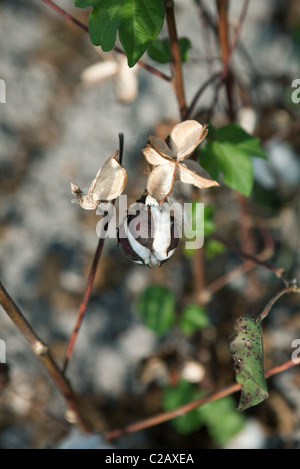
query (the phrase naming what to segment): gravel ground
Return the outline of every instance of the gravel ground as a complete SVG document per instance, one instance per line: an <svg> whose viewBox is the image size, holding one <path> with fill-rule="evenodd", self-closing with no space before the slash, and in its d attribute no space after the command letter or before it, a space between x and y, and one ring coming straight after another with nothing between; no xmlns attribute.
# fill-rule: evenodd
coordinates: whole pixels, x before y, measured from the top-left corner
<svg viewBox="0 0 300 469"><path fill-rule="evenodd" d="M131 200L137 199L143 191L145 182L144 163L140 149L145 143L146 137L159 123L178 119L176 102L170 85L141 69L137 74L139 90L137 99L129 104L121 104L116 98L114 78L97 85L85 86L80 81L81 71L101 59L86 35L38 0L0 1L0 78L6 82L6 104L0 104L0 279L40 337L47 343L60 364L75 320L77 310L85 288L88 272L97 243L95 229L97 218L94 213L84 212L76 205L71 204L70 181L77 183L82 187L87 186L103 163L118 148L118 132L125 134L125 163L129 177L126 192ZM159 340L141 321L136 313L135 302L140 292L153 281L163 281L180 299L186 267L176 255L161 272L153 272L130 263L121 254L114 240L107 240L86 320L80 332L68 373L74 388L83 395L112 400L116 407L126 393L141 395L145 389L136 377L136 370L141 360L157 350ZM58 443L63 447L72 447L77 444L91 447L104 445L100 440L82 440L76 431L65 441L66 429L57 430L53 422L49 424L41 409L45 408L54 415L63 415L64 403L25 341L2 311L0 317L0 338L6 341L7 362L10 368L10 391L0 397L0 447L13 448L48 447ZM299 73L299 63L289 35L274 19L274 4L266 0L252 0L241 38L258 71L269 77L285 77L289 84ZM193 36L193 49L184 70L188 103L208 76L207 57L212 56L213 68L219 67L214 37L199 27L199 14L194 2L182 0L177 3L179 35ZM288 199L299 188L300 166L296 148L282 140L271 140L268 144L270 163L256 162L256 178L266 187L276 189L280 184L280 190ZM263 81L256 95L259 99L257 111L281 104L282 80ZM287 230L298 244L298 264L300 256L298 237L299 215L299 201L292 199L292 211L298 216L287 218L291 228ZM240 48L233 61L246 87L251 83L244 71L249 69L249 61ZM61 6L86 22L86 14L73 8L73 1L58 1ZM240 15L242 1L232 0L230 12L233 24ZM211 104L213 93L209 88L200 102L203 110ZM123 441L130 447L146 443L142 436ZM257 422L249 421L249 432L257 432ZM283 172L281 155L288 161ZM286 389L282 375L278 385ZM216 115L216 122L223 117L221 111ZM278 9L286 2L274 2ZM213 11L212 2L206 1L206 5ZM167 341L179 340L171 335ZM293 402L300 402L299 393ZM240 291L244 285L236 284ZM35 409L29 402L37 403ZM168 73L168 66L161 69Z"/></svg>

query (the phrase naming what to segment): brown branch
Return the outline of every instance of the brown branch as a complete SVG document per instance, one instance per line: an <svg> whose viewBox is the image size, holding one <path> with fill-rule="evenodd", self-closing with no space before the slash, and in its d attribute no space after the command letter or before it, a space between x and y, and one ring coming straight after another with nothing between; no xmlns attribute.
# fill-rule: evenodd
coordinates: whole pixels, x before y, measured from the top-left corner
<svg viewBox="0 0 300 469"><path fill-rule="evenodd" d="M229 72L229 68L230 60L235 49L236 49L242 26L246 17L250 0L245 0L241 15L237 25L234 40L231 46L230 46L228 26L228 19L227 14L228 12L229 0L216 0L219 16L218 33L221 52L221 56L223 64L223 70L221 79L221 83L225 83L227 96L228 108L228 114L231 121L235 122L235 112L233 100L233 76ZM252 254L255 252L255 245L251 223L251 216L249 212L247 199L243 195L236 193L237 200L239 205L241 214L240 229L243 250ZM258 283L256 273L255 271L251 271L248 277L248 288L246 289L248 297L254 298L258 289ZM216 95L216 101L218 96L219 88L217 86ZM215 100L214 107L216 102Z"/></svg>
<svg viewBox="0 0 300 469"><path fill-rule="evenodd" d="M280 276L285 284L285 282L283 269L276 269L270 264L266 262L274 253L274 242L265 226L265 222L261 220L259 223L261 226L261 233L265 246L262 252L255 256L244 253L225 241L215 234L211 234L211 238L215 239L222 243L242 257L249 259L229 272L221 276L209 284L204 291L202 296L204 301L206 302L210 301L211 296L239 276L250 271L259 265L262 265L272 270L275 275Z"/></svg>
<svg viewBox="0 0 300 469"><path fill-rule="evenodd" d="M228 74L231 61L233 55L237 47L239 40L242 27L247 13L248 7L250 0L245 0L242 12L235 29L235 33L234 38L232 44L229 49L227 59L223 66L222 70L216 73L210 77L201 85L199 89L196 93L191 103L184 116L183 120L189 119L193 113L197 103L204 92L209 85L216 83L216 88L215 93L210 110L209 115L211 116L214 109L217 103L220 90L222 86L225 82ZM209 22L214 31L217 31L217 27Z"/></svg>
<svg viewBox="0 0 300 469"><path fill-rule="evenodd" d="M221 57L224 64L228 62L229 56L229 42L228 19L227 17L229 4L229 0L216 0L217 5L217 9L219 16L218 33L219 41L221 52Z"/></svg>
<svg viewBox="0 0 300 469"><path fill-rule="evenodd" d="M221 76L222 72L218 72L210 77L202 84L197 92L194 97L183 118L183 120L187 120L191 118L191 116L193 113L197 103L200 98L208 86L215 82L216 80L221 78Z"/></svg>
<svg viewBox="0 0 300 469"><path fill-rule="evenodd" d="M186 105L184 89L182 71L180 51L175 18L174 9L174 0L163 0L165 8L166 13L166 17L170 41L172 58L173 73L173 77L172 82L180 111L181 119L183 119L186 113Z"/></svg>
<svg viewBox="0 0 300 469"><path fill-rule="evenodd" d="M171 411L161 413L152 417L129 425L123 428L116 429L111 431L106 434L106 440L109 441L118 438L123 435L136 432L171 420L179 416L185 415L186 413L206 404L210 403L237 392L241 389L241 385L237 383L231 385L205 397L197 399ZM290 360L267 371L265 374L266 379L300 364L300 359L297 361Z"/></svg>
<svg viewBox="0 0 300 469"><path fill-rule="evenodd" d="M288 293L300 293L300 288L296 285L292 285L283 289L274 296L268 303L264 309L258 317L258 321L261 322L268 314L275 303L284 295Z"/></svg>
<svg viewBox="0 0 300 469"><path fill-rule="evenodd" d="M65 431L70 431L71 424L65 419L62 418L55 415L47 409L45 408L40 404L18 392L15 389L9 388L9 392L11 393L19 399L22 400L29 406L33 409L37 411L42 415L52 420L57 424Z"/></svg>
<svg viewBox="0 0 300 469"><path fill-rule="evenodd" d="M245 261L240 265L229 272L221 276L207 286L201 296L201 300L206 302L210 301L212 295L227 285L235 279L241 275L249 272L258 265L252 261Z"/></svg>
<svg viewBox="0 0 300 469"><path fill-rule="evenodd" d="M226 51L226 57L225 63L223 60L223 69L220 75L220 79L217 84L215 94L210 110L209 115L211 116L216 105L217 105L219 93L222 86L225 83L229 73L232 57L237 47L239 40L241 32L242 27L244 23L247 13L250 0L245 0L242 11L235 30L235 34L231 46L228 46L228 51ZM229 96L229 104L231 98ZM225 49L224 44L223 47Z"/></svg>
<svg viewBox="0 0 300 469"><path fill-rule="evenodd" d="M51 0L41 0L48 6L58 13L58 14L79 27L84 31L88 33L89 31L87 26L68 13L63 9L56 4ZM146 70L152 74L169 82L173 79L171 77L165 74L154 67L142 61L140 59L137 63L140 67ZM113 50L123 55L126 55L124 51L119 47L115 46Z"/></svg>
<svg viewBox="0 0 300 469"><path fill-rule="evenodd" d="M260 257L261 255L257 256L243 251L233 246L228 242L219 236L215 234L211 234L211 238L215 239L223 244L238 255L244 258L252 261L257 264L262 266L270 270L279 279L286 285L284 286L289 286L289 282L286 280L285 276L285 272L283 268L277 268L271 264L272 263L267 262Z"/></svg>
<svg viewBox="0 0 300 469"><path fill-rule="evenodd" d="M70 360L77 337L85 315L87 306L89 301L97 269L101 256L104 244L104 238L99 238L98 244L94 256L91 268L90 270L87 284L83 299L80 305L75 325L68 344L66 355L63 368L63 373L66 373L67 368Z"/></svg>
<svg viewBox="0 0 300 469"><path fill-rule="evenodd" d="M14 302L0 282L0 303L6 313L28 342L34 353L41 361L54 382L57 388L64 398L67 405L75 418L76 422L83 431L88 432L92 432L93 428L83 411L77 395L72 388L70 384L56 364L48 348L38 337L18 307Z"/></svg>
<svg viewBox="0 0 300 469"><path fill-rule="evenodd" d="M224 75L223 77L225 82L227 96L228 106L229 106L228 111L229 117L232 122L235 120L235 114L233 102L233 81L232 76L228 74L229 66L230 53L228 19L227 14L228 12L229 0L217 0L217 8L219 16L218 30L218 34L219 42L221 53L221 57L226 75L226 80Z"/></svg>

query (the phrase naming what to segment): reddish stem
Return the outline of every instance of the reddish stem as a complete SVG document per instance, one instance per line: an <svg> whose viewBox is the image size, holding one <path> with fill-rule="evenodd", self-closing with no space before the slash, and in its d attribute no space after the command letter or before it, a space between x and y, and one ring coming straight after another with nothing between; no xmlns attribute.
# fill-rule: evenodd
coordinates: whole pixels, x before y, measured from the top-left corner
<svg viewBox="0 0 300 469"><path fill-rule="evenodd" d="M182 71L181 58L178 38L176 24L174 9L174 0L164 0L165 9L170 41L172 58L173 72L173 85L177 100L180 111L181 119L184 119L186 112L186 105L184 89Z"/></svg>
<svg viewBox="0 0 300 469"><path fill-rule="evenodd" d="M221 52L221 56L224 68L226 71L226 81L224 76L227 95L228 104L229 108L228 111L229 117L232 122L235 120L235 115L233 103L233 86L232 77L228 75L228 67L230 56L230 47L228 21L227 13L228 13L229 0L217 0L217 7L219 15L218 32L219 41Z"/></svg>
<svg viewBox="0 0 300 469"><path fill-rule="evenodd" d="M227 396L239 391L241 388L240 384L236 383L231 385L205 397L196 400L188 403L180 407L170 411L161 413L157 415L147 419L134 423L123 428L112 430L106 434L106 439L107 441L118 438L123 435L136 432L165 422L173 419L176 417L181 416L199 407ZM300 364L300 359L297 361L290 360L267 371L265 374L266 379Z"/></svg>
<svg viewBox="0 0 300 469"><path fill-rule="evenodd" d="M70 360L77 337L85 315L87 306L89 301L91 292L93 285L99 262L103 248L104 242L104 238L100 238L98 244L90 271L86 288L83 299L80 305L75 325L68 344L66 355L63 368L63 371L65 374Z"/></svg>

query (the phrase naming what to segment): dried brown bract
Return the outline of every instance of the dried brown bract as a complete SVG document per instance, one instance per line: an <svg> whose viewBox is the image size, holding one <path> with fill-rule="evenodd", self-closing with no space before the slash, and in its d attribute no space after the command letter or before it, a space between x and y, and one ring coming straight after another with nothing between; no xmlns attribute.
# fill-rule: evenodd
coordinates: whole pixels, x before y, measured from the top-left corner
<svg viewBox="0 0 300 469"><path fill-rule="evenodd" d="M125 188L127 181L127 173L124 167L118 161L119 150L117 150L104 164L100 169L91 184L87 194L86 194L75 184L71 183L71 190L76 199L71 202L75 203L79 203L81 207L87 210L95 210L101 201L111 201L119 197Z"/></svg>
<svg viewBox="0 0 300 469"><path fill-rule="evenodd" d="M187 184L191 184L199 188L206 188L219 185L216 181L212 180L206 171L195 161L185 159L193 153L196 148L205 138L207 134L207 125L203 126L195 120L188 120L176 125L172 130L169 137L169 144L159 138L152 136L148 136L148 145L142 150L148 163L154 167L148 179L147 190L160 204L164 202L170 194L176 181L180 181Z"/></svg>

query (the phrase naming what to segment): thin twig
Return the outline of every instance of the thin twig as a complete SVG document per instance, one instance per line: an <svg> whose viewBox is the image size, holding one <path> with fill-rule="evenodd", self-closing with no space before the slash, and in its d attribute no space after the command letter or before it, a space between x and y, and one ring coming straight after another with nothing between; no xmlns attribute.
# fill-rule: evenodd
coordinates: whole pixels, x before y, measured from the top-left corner
<svg viewBox="0 0 300 469"><path fill-rule="evenodd" d="M225 64L223 61L223 69L220 75L219 81L217 84L214 97L212 103L209 114L211 116L215 107L216 107L218 100L219 93L223 84L226 82L227 77L229 73L232 57L237 47L241 32L242 27L244 23L247 13L250 0L245 0L242 11L235 30L235 34L231 46L230 45L226 54L227 58L226 57Z"/></svg>
<svg viewBox="0 0 300 469"><path fill-rule="evenodd" d="M235 120L235 113L233 101L233 80L232 76L227 73L229 65L230 55L229 37L228 18L227 13L228 15L229 0L216 0L217 4L217 8L219 16L218 31L219 43L221 51L221 57L226 75L226 80L224 76L223 78L225 82L227 96L228 106L228 111L229 117L232 122Z"/></svg>
<svg viewBox="0 0 300 469"><path fill-rule="evenodd" d="M245 20L250 0L245 0L239 20L236 27L235 36L230 47L228 24L227 12L228 13L229 0L216 0L219 16L219 22L218 29L219 41L221 52L221 56L223 63L223 70L221 80L226 85L226 89L228 106L228 114L231 121L235 122L235 112L233 100L233 76L228 72L230 71L229 66L233 53L237 46L241 31L242 26ZM250 220L251 216L249 212L248 203L247 199L241 194L236 193L237 200L240 208L241 216L240 227L242 246L244 251L253 254L255 251L255 244ZM248 297L253 299L257 291L257 278L256 273L253 269L248 277L248 286L247 291ZM215 107L217 100L220 86L217 86L214 105Z"/></svg>
<svg viewBox="0 0 300 469"><path fill-rule="evenodd" d="M191 116L193 113L197 103L200 98L208 86L215 82L218 78L220 79L222 72L218 72L210 77L202 84L197 92L194 97L183 118L183 120L187 120L191 118Z"/></svg>
<svg viewBox="0 0 300 469"><path fill-rule="evenodd" d="M272 265L271 263L267 262L260 257L262 255L256 255L245 252L233 246L228 242L219 236L215 234L211 234L211 238L215 239L223 244L241 257L252 261L259 265L261 265L270 270L279 279L286 285L284 286L289 286L289 284L285 277L285 272L283 268L278 268Z"/></svg>
<svg viewBox="0 0 300 469"><path fill-rule="evenodd" d="M136 432L168 421L180 416L185 415L186 413L204 405L215 401L238 392L241 388L240 384L236 383L231 385L205 397L197 399L171 411L161 413L152 417L129 425L123 428L116 429L111 431L106 434L106 440L109 441L118 438L123 435ZM290 360L267 371L265 374L266 379L300 364L300 359L297 361Z"/></svg>
<svg viewBox="0 0 300 469"><path fill-rule="evenodd" d="M123 133L119 133L118 138L119 136L119 157L118 155L120 165L122 165L123 159L124 142L124 135Z"/></svg>
<svg viewBox="0 0 300 469"><path fill-rule="evenodd" d="M203 293L203 301L207 302L210 301L212 295L218 291L237 277L250 271L259 265L263 265L273 271L274 267L270 264L266 262L274 253L274 242L268 230L265 226L265 221L259 221L261 233L265 246L262 252L255 256L249 255L231 246L231 244L226 242L215 234L210 236L222 243L242 257L249 259L229 272L221 276L208 285ZM285 283L283 269L277 269L273 272L276 276L280 275Z"/></svg>
<svg viewBox="0 0 300 469"><path fill-rule="evenodd" d="M186 113L186 105L184 89L182 72L182 68L180 52L179 43L177 33L176 23L174 9L174 0L163 0L164 2L165 9L171 48L172 59L173 73L173 77L172 82L176 96L180 112L181 118L183 119Z"/></svg>
<svg viewBox="0 0 300 469"><path fill-rule="evenodd" d="M203 299L202 301L208 302L215 293L243 274L245 274L249 272L258 265L253 261L245 261L240 265L229 272L219 277L208 285L201 296ZM259 255L262 256L262 254Z"/></svg>
<svg viewBox="0 0 300 469"><path fill-rule="evenodd" d="M92 432L93 428L83 411L77 395L72 388L69 382L58 367L51 354L48 348L39 338L18 307L6 291L1 282L0 283L0 303L6 313L28 342L34 353L41 361L54 382L57 388L64 398L68 407L72 412L77 423L84 432Z"/></svg>
<svg viewBox="0 0 300 469"><path fill-rule="evenodd" d="M288 293L300 293L300 288L296 285L290 285L279 292L270 300L264 309L258 317L256 321L261 322L266 317L273 306L282 296Z"/></svg>
<svg viewBox="0 0 300 469"><path fill-rule="evenodd" d="M70 431L71 424L65 419L64 419L53 414L52 412L45 408L40 404L18 392L14 389L10 388L9 391L10 392L19 399L24 401L27 405L39 412L42 415L52 420L57 424L60 425L61 428L66 431Z"/></svg>
<svg viewBox="0 0 300 469"><path fill-rule="evenodd" d="M216 73L210 77L201 85L199 89L196 93L191 103L184 116L183 120L189 119L193 113L198 101L208 86L214 83L216 84L216 88L215 92L210 109L209 116L211 116L214 109L217 103L220 90L226 79L228 74L231 61L233 55L237 47L240 36L241 30L247 13L248 7L250 0L245 0L242 12L237 25L235 29L235 33L234 38L232 44L229 49L228 56L227 60L223 66L222 70ZM211 25L215 31L216 33L216 27L213 25Z"/></svg>
<svg viewBox="0 0 300 469"><path fill-rule="evenodd" d="M84 31L88 33L89 31L87 26L60 7L51 0L42 0L43 2L67 20L71 22L79 27ZM152 74L166 81L170 82L172 79L171 77L165 74L154 67L140 60L137 63L140 67L146 70ZM126 55L124 51L119 47L115 46L113 50L123 55Z"/></svg>
<svg viewBox="0 0 300 469"><path fill-rule="evenodd" d="M63 371L65 374L71 357L78 334L84 318L89 300L98 266L101 256L104 244L105 238L101 237L99 239L97 247L94 256L91 268L89 273L88 280L83 299L80 305L75 325L68 344L63 369Z"/></svg>

